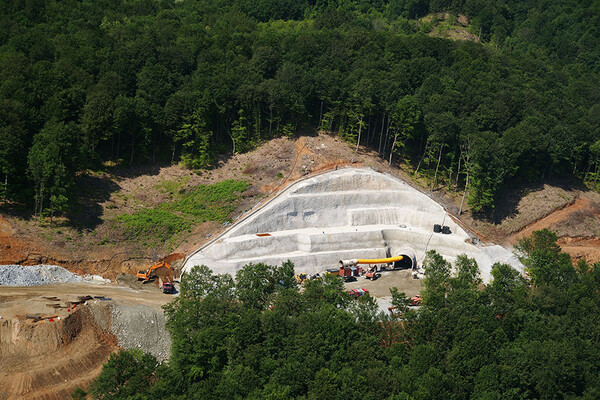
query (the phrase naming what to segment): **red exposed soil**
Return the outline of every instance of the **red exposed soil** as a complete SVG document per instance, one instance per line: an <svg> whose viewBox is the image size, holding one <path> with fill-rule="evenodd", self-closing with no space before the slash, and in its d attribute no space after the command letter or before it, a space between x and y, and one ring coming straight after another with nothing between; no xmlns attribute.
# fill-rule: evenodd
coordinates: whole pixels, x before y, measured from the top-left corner
<svg viewBox="0 0 600 400"><path fill-rule="evenodd" d="M600 262L600 237L586 238L563 237L558 240L558 244L561 246L562 250L570 254L574 262L585 259L589 263L596 263Z"/></svg>
<svg viewBox="0 0 600 400"><path fill-rule="evenodd" d="M591 263L600 262L600 204L596 193L578 193L574 201L525 226L525 227L508 238L512 244L529 235L534 231L546 228L556 232L559 237L558 243L564 251L570 254L575 262L584 259Z"/></svg>
<svg viewBox="0 0 600 400"><path fill-rule="evenodd" d="M556 224L562 223L572 217L573 213L588 209L590 206L590 200L586 198L577 197L573 203L569 204L563 208L559 209L544 217L528 225L527 226L511 236L511 242L515 243L520 239L529 235L534 231L550 227Z"/></svg>
<svg viewBox="0 0 600 400"><path fill-rule="evenodd" d="M31 243L26 242L18 237L16 235L15 231L5 218L0 215L0 264L8 264L17 260L26 260L28 254L35 248L32 248Z"/></svg>

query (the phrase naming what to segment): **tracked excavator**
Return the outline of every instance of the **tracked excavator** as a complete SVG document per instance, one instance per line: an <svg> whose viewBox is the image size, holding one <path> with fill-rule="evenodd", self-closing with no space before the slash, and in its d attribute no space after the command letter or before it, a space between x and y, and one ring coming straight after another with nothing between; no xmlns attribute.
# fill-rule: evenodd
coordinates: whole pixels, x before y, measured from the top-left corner
<svg viewBox="0 0 600 400"><path fill-rule="evenodd" d="M165 268L169 274L162 274L164 275L173 276L174 270L167 262L162 261L155 264L145 271L143 270L138 271L137 276L138 280L141 280L143 284L154 281L158 277L157 273L161 268ZM163 280L167 280L164 277Z"/></svg>

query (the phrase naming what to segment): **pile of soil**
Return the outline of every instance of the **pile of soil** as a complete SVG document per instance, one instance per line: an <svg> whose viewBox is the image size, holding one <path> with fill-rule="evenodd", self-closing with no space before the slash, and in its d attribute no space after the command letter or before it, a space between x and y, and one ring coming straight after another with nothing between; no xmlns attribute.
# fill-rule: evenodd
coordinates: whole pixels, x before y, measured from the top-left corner
<svg viewBox="0 0 600 400"><path fill-rule="evenodd" d="M168 359L170 351L170 337L165 327L165 317L161 306L173 298L158 292L141 292L118 286L81 283L26 287L5 287L0 293L0 399L66 399L79 386L85 389L98 375L111 353L121 348L139 348L155 356L160 362Z"/></svg>
<svg viewBox="0 0 600 400"><path fill-rule="evenodd" d="M81 307L65 318L36 322L16 318L8 320L4 319L0 321L0 371L4 372L0 377L0 399L68 399L77 386L86 387L99 375L103 364L111 353L117 349L117 340L112 334L102 329L94 322L94 318L86 307Z"/></svg>

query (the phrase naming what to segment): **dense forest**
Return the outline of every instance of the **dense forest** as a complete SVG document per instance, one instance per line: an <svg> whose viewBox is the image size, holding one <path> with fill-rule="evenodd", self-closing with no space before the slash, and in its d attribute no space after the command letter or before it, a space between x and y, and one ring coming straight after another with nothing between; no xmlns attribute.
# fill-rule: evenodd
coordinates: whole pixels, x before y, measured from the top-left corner
<svg viewBox="0 0 600 400"><path fill-rule="evenodd" d="M554 175L575 176L593 186L600 185L600 5L599 1L549 0L370 0L172 0L0 0L0 199L27 205L36 214L64 212L76 198L75 183L79 173L112 165L123 166L180 161L194 169L210 167L216 156L246 151L271 138L298 133L299 129L319 129L338 134L351 143L370 146L391 163L405 163L435 184L464 189L472 211L492 211L499 191L511 182L538 183ZM469 28L480 38L479 42L450 40L428 36L429 24L418 19L430 13L442 11L470 17Z"/></svg>
<svg viewBox="0 0 600 400"><path fill-rule="evenodd" d="M451 265L433 250L427 254L422 308L409 311L403 294L392 290L393 302L405 314L401 317L380 313L373 298L366 296L354 300L342 290L342 279L330 275L321 280L308 281L300 291L293 278L293 265L288 262L279 267L249 264L237 273L235 282L230 275L215 275L206 267L196 267L182 282L180 296L165 307L172 339L172 353L168 363L160 365L152 356L133 350L113 354L88 392L93 399L384 399L392 400L513 399L596 399L600 397L600 360L597 355L600 344L600 263L591 266L582 261L574 268L569 255L560 251L553 232L540 230L520 243L519 250L530 276L528 281L506 264L493 265L491 283L482 288L477 262L459 255L451 275ZM86 393L79 389L73 397L85 398Z"/></svg>

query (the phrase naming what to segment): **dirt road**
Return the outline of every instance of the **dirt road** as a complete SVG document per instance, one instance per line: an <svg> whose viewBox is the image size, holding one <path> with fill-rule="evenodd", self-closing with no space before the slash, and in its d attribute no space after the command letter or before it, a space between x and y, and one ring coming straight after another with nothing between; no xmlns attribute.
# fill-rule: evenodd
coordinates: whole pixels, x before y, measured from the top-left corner
<svg viewBox="0 0 600 400"><path fill-rule="evenodd" d="M347 289L363 288L368 290L371 295L377 297L387 297L391 296L389 289L392 287L397 287L400 292L404 292L407 296L411 297L419 294L422 288L422 280L412 278L412 270L408 269L407 270L385 271L380 273L380 277L375 280L369 280L363 277L359 277L357 281L344 284Z"/></svg>
<svg viewBox="0 0 600 400"><path fill-rule="evenodd" d="M99 296L104 298L136 303L159 307L173 299L172 295L164 294L157 290L139 291L126 287L108 284L68 283L66 284L45 285L29 287L0 287L0 315L4 319L15 317L21 311L30 313L34 309L40 312L56 313L56 310L45 305L53 302L42 297L57 297L64 301L77 300L77 296ZM58 312L63 314L63 309Z"/></svg>

